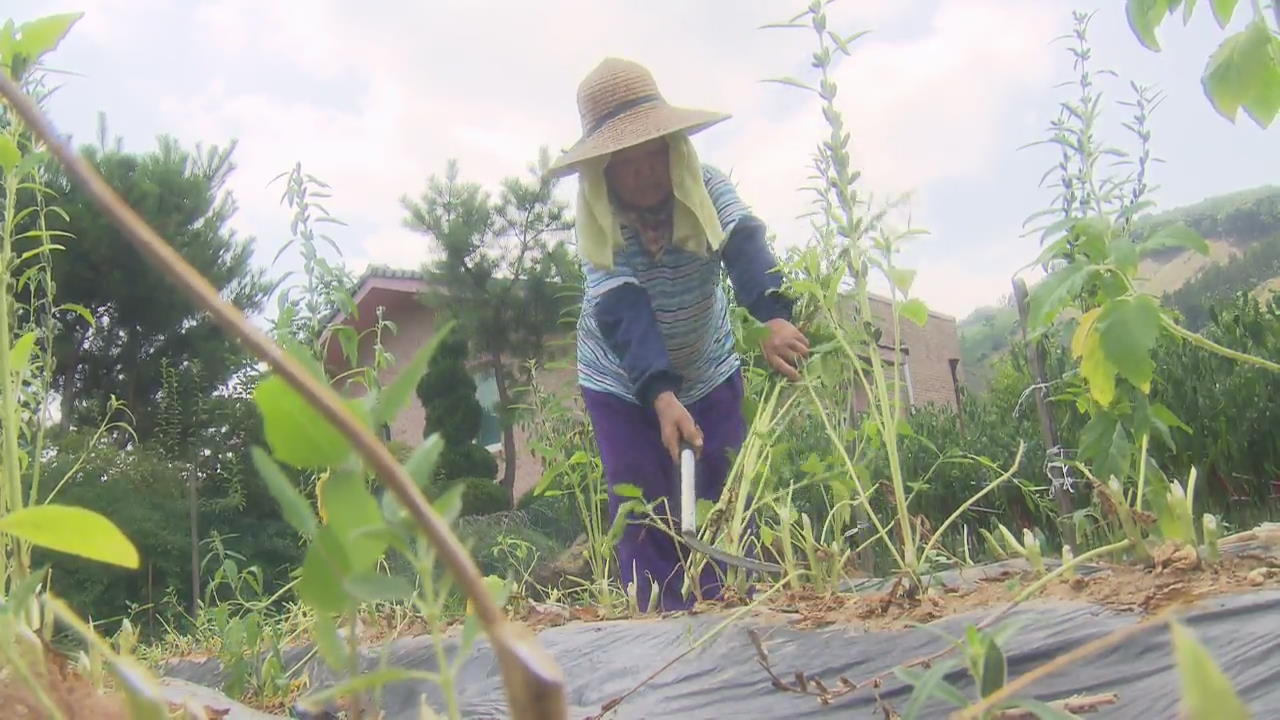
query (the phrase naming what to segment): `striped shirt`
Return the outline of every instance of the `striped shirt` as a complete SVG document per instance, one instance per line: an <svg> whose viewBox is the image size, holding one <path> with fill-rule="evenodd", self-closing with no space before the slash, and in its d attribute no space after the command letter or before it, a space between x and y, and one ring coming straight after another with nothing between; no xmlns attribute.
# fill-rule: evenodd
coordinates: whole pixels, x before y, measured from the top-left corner
<svg viewBox="0 0 1280 720"><path fill-rule="evenodd" d="M684 405L695 402L730 377L741 367L721 275L727 269L738 299L760 320L786 315L771 293L780 285L773 257L764 242L764 228L740 198L728 176L714 167L703 165L703 178L727 238L720 251L700 255L669 245L656 259L642 247L638 234L624 224L621 228L624 247L615 253L613 269L601 270L584 261L585 286L577 336L579 382L586 389L609 393L639 404L652 399L653 392L638 393L638 383L660 375L674 378L673 388ZM613 306L603 311L606 298Z"/></svg>

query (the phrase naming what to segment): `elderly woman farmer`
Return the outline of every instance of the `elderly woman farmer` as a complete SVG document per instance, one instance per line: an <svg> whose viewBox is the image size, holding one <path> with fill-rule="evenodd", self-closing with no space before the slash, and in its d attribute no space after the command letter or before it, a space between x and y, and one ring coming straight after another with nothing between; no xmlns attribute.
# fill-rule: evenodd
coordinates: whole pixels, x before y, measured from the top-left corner
<svg viewBox="0 0 1280 720"><path fill-rule="evenodd" d="M730 466L730 452L744 442L743 386L726 296L720 283L722 269L728 273L737 301L771 330L762 351L773 368L794 380L799 359L808 354L807 339L790 321L790 304L779 292L781 279L761 221L752 215L722 171L700 163L688 136L726 119L729 115L674 107L665 102L648 70L632 62L608 58L582 81L577 96L583 134L580 140L553 163L551 173L578 173L576 229L586 280L577 338L579 382L597 440L610 495L610 512L615 515L622 500L611 490L621 483L639 487L648 501L666 499L674 515L679 497L676 461L682 440L698 451L698 498L718 499ZM634 583L642 609L646 609L652 581L658 583L661 610L687 609L693 600L682 595L681 549L667 533L633 522L625 531L617 549L623 585ZM708 565L699 583L703 598L715 597L719 588L715 568Z"/></svg>

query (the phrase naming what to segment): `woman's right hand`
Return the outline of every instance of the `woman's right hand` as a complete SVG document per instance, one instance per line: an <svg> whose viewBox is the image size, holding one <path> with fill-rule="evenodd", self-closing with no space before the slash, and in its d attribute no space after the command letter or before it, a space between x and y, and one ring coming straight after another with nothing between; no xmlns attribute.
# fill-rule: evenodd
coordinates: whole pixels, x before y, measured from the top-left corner
<svg viewBox="0 0 1280 720"><path fill-rule="evenodd" d="M658 395L654 402L654 407L657 414L662 442L669 452L674 463L678 463L681 441L687 442L694 450L695 454L700 456L703 443L702 431L697 425L688 411L671 390Z"/></svg>

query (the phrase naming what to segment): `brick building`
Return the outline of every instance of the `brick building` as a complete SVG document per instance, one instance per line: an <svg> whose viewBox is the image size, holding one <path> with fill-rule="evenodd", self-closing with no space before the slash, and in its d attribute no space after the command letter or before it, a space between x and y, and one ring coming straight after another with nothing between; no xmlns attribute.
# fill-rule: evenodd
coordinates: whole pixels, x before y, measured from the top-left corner
<svg viewBox="0 0 1280 720"><path fill-rule="evenodd" d="M372 352L372 336L364 332L375 324L381 307L384 319L397 325L396 333L383 334L383 347L394 356L395 362L381 373L380 381L386 383L398 375L404 363L433 336L438 325L434 311L421 302L420 295L429 288L423 274L417 271L373 266L360 278L353 296L358 310L355 321L338 314L332 323L352 325L361 335L360 364L370 363ZM934 404L956 407L961 376L959 340L955 318L932 312L923 328L905 319L900 323L902 347L898 355L904 363L904 393L907 407ZM478 441L497 455L500 469L503 465L501 434L494 408L498 396L491 371L475 362L473 369L478 398L485 412ZM576 385L572 342L554 343L553 354L540 373L540 381L556 392L572 392ZM426 412L416 398L390 423L390 440L412 446L421 443ZM516 427L516 494L521 494L538 482L541 470L527 450L527 435L522 428ZM331 341L327 348L326 365L331 377L347 369L339 343ZM891 305L883 298L873 298L873 312L883 323L889 316ZM338 389L354 397L362 393L362 387L352 382ZM888 362L894 361L893 345L886 340L882 356Z"/></svg>

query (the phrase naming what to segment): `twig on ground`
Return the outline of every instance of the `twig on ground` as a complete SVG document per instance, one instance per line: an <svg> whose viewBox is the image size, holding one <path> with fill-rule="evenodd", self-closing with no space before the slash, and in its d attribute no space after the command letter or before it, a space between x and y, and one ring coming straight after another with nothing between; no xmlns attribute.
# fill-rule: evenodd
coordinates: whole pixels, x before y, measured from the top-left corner
<svg viewBox="0 0 1280 720"><path fill-rule="evenodd" d="M838 677L839 687L833 690L828 688L817 676L811 677L800 671L795 672L795 685L789 684L774 672L770 663L767 651L756 629L749 629L748 634L757 652L757 662L771 678L773 686L780 690L809 695L817 698L824 705L829 705L831 701L855 691L860 687L844 676Z"/></svg>
<svg viewBox="0 0 1280 720"><path fill-rule="evenodd" d="M1049 707L1074 715L1098 712L1103 706L1113 705L1118 702L1119 696L1115 693L1102 694L1065 699L1048 703ZM1019 709L1010 709L996 713L994 717L997 720L1035 720L1039 717L1034 711Z"/></svg>

